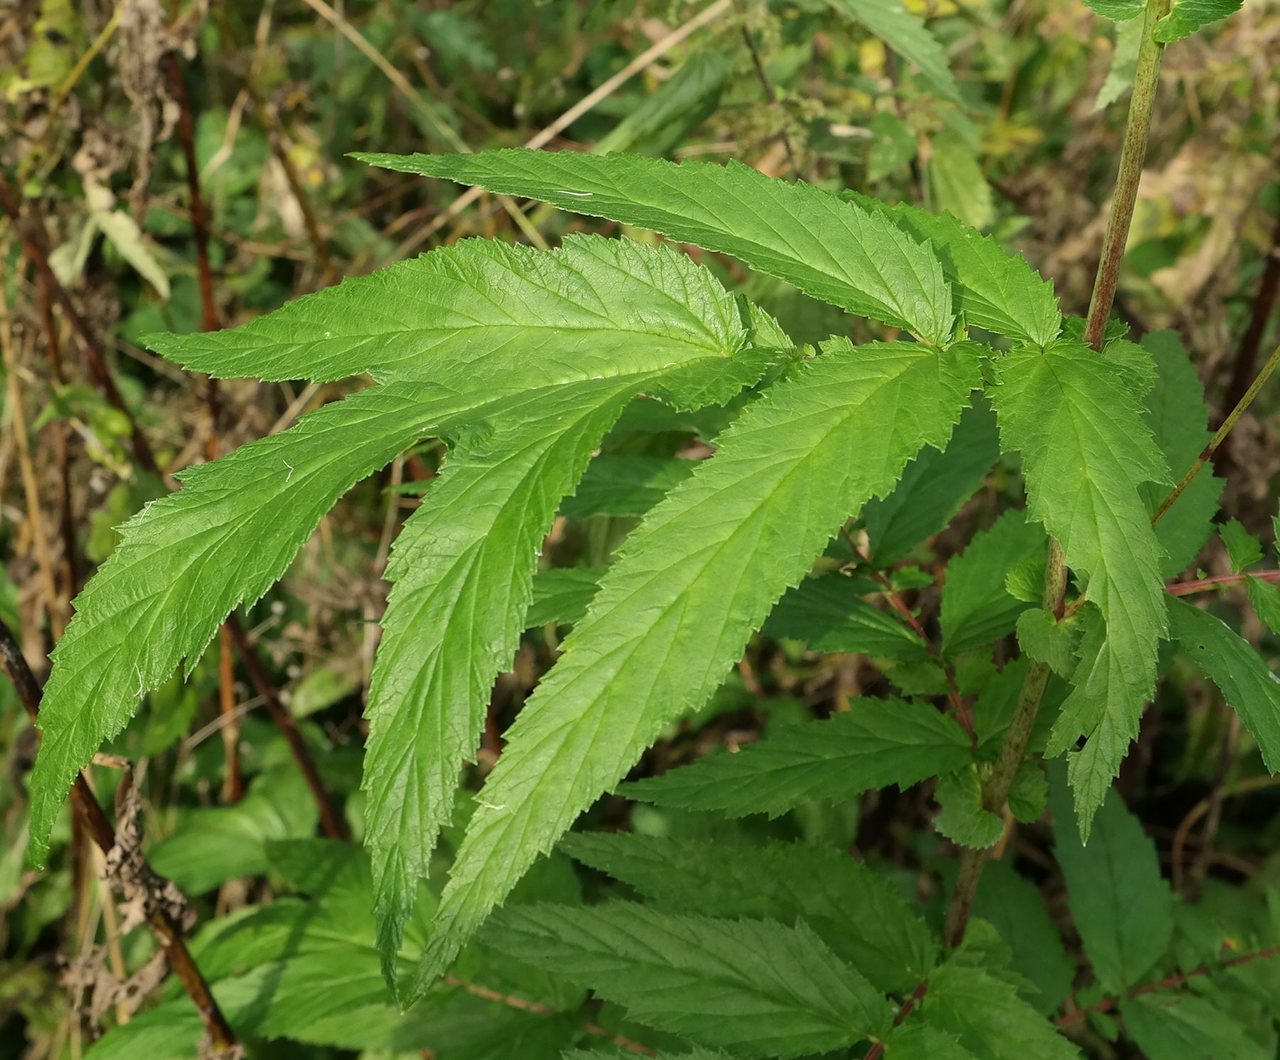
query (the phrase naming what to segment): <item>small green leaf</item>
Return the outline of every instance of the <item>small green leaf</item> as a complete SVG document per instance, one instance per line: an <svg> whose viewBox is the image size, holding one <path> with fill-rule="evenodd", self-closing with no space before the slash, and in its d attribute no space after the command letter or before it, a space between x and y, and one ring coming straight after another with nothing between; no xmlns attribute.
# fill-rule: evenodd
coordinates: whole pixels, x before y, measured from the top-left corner
<svg viewBox="0 0 1280 1060"><path fill-rule="evenodd" d="M1071 621L1057 621L1051 613L1039 608L1034 608L1023 612L1017 619L1017 634L1020 648L1024 654L1033 660L1047 664L1053 672L1063 677L1069 677L1076 665L1077 624Z"/></svg>
<svg viewBox="0 0 1280 1060"><path fill-rule="evenodd" d="M1014 630L1018 614L1028 606L1006 590L1006 581L1011 571L1023 563L1039 560L1042 570L1047 543L1043 528L1037 523L1029 522L1021 510L1006 511L989 529L974 534L965 550L948 564L941 600L940 625L943 637L943 652L951 658L1004 637ZM1041 570L1037 594L1041 591L1043 575Z"/></svg>
<svg viewBox="0 0 1280 1060"><path fill-rule="evenodd" d="M1251 605L1260 620L1274 633L1280 634L1280 585L1254 576L1246 580L1246 589Z"/></svg>
<svg viewBox="0 0 1280 1060"><path fill-rule="evenodd" d="M1055 782L1052 796L1055 852L1066 882L1072 916L1087 955L1103 988L1118 993L1137 983L1167 951L1173 931L1173 897L1167 882L1162 878L1154 844L1114 790L1109 792L1096 817L1088 846L1081 843L1070 822L1070 807L1063 784Z"/></svg>
<svg viewBox="0 0 1280 1060"><path fill-rule="evenodd" d="M1169 604L1172 636L1208 679L1218 685L1228 704L1241 718L1249 732L1257 742L1267 769L1273 773L1280 772L1280 682L1255 649L1214 616L1178 598L1171 598Z"/></svg>
<svg viewBox="0 0 1280 1060"><path fill-rule="evenodd" d="M978 159L973 150L965 140L954 133L945 132L934 138L928 164L928 175L935 202L939 211L949 213L977 229L990 225L996 216L992 190L983 173Z"/></svg>
<svg viewBox="0 0 1280 1060"><path fill-rule="evenodd" d="M941 809L933 822L939 832L959 845L979 849L989 848L999 841L1004 831L1004 822L1000 816L985 809L982 804L982 781L976 766L970 766L955 772L945 774L939 778L935 795Z"/></svg>
<svg viewBox="0 0 1280 1060"><path fill-rule="evenodd" d="M712 756L664 775L624 785L623 793L664 806L717 811L736 817L759 812L775 816L809 800L841 801L873 788L894 784L904 788L934 775L950 772L968 763L972 754L967 736L958 724L928 704L897 700L859 699L849 711L825 720L786 728L734 753Z"/></svg>
<svg viewBox="0 0 1280 1060"><path fill-rule="evenodd" d="M1126 21L1142 14L1148 0L1085 0L1086 4L1096 12L1106 18L1116 21Z"/></svg>
<svg viewBox="0 0 1280 1060"><path fill-rule="evenodd" d="M1166 44L1182 40L1206 26L1223 19L1241 9L1244 0L1174 0L1172 10L1157 22L1154 33L1155 40Z"/></svg>
<svg viewBox="0 0 1280 1060"><path fill-rule="evenodd" d="M764 628L770 636L803 641L814 651L859 653L904 662L927 663L929 654L923 643L897 616L875 606L860 597L884 591L874 583L837 574L807 578L796 588L788 592L770 614Z"/></svg>
<svg viewBox="0 0 1280 1060"><path fill-rule="evenodd" d="M574 153L512 149L464 155L416 155L358 154L360 160L397 171L440 177L502 193L540 199L565 209L658 231L672 238L734 255L751 267L782 279L819 299L905 329L934 345L948 342L953 330L950 290L935 256L885 219L803 183L786 183L734 162L727 166L690 162L679 164L627 155L593 156Z"/></svg>
<svg viewBox="0 0 1280 1060"><path fill-rule="evenodd" d="M685 136L714 112L729 77L729 64L724 55L716 51L707 50L691 55L676 72L593 146L593 153L622 152L662 156L682 142Z"/></svg>
<svg viewBox="0 0 1280 1060"><path fill-rule="evenodd" d="M1248 532L1238 520L1232 519L1220 527L1219 534L1226 549L1233 573L1240 573L1261 562L1263 558L1263 548L1258 538Z"/></svg>
<svg viewBox="0 0 1280 1060"><path fill-rule="evenodd" d="M540 905L503 909L486 937L492 945L511 956L565 976L624 1006L635 1020L709 1046L723 1046L744 1057L792 1057L838 1049L887 1030L891 1017L888 1002L859 974L839 960L807 925L788 927L769 920L732 920L667 914L632 902L592 907Z"/></svg>

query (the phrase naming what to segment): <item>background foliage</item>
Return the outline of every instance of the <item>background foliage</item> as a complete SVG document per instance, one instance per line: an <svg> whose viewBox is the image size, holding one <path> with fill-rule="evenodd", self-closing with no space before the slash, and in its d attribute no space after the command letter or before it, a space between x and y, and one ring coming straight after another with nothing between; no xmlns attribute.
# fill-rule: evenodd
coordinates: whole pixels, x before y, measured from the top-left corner
<svg viewBox="0 0 1280 1060"><path fill-rule="evenodd" d="M1280 963L1274 790L1255 741L1223 705L1244 666L1216 673L1192 651L1171 660L1116 788L1081 848L1070 815L1065 778L1051 772L1045 822L982 821L990 836L974 836L964 771L901 791L885 746L842 791L800 788L769 756L822 756L830 727L875 726L854 697L953 694L967 701L992 677L976 647L1005 636L993 690L970 705L980 738L1006 725L1023 664L1009 659L1033 641L1044 535L1018 512L1022 467L995 463L989 412L972 409L946 451L908 470L907 486L871 507L824 561L834 570L856 563L866 586L853 609L810 578L808 599L793 594L708 705L667 730L619 796L602 799L449 974L406 1015L387 997L370 910L382 894L359 847L367 797L358 786L390 543L441 464L440 443L419 444L324 517L285 576L245 617L261 671L224 635L115 737L93 784L119 801L118 827L195 900L194 955L253 1055L421 1054L445 1057L823 1055L854 1036L888 1033L894 1017L884 994L912 1002L928 1022L903 1023L887 1055L1185 1057L1275 1055ZM717 3L18 3L0 15L1 169L91 335L100 337L118 404L107 398L80 336L11 223L0 229L0 615L43 660L70 617L69 599L114 549L115 526L168 490L170 474L268 434L359 389L342 368L271 384L186 373L145 351L141 337L252 320L298 295L469 236L556 246L578 232L657 239L627 227L369 167L345 153L547 146L742 163L770 174L950 213L1016 247L1048 279L1067 313L1084 313L1105 223L1133 57L1132 23L1108 23L1081 3L911 0L905 12L865 0ZM1147 425L1176 473L1197 454L1276 340L1280 10L1263 0L1167 54L1118 304L1160 368ZM192 1056L201 1022L188 999L149 974L152 940L99 877L101 859L69 814L59 818L49 872L24 864L33 735L8 684L0 684L0 743L12 782L0 789L0 1040L7 1055ZM645 513L711 449L734 407L672 413L632 404L605 443L545 545L513 671L502 676L478 725L483 748L432 861L448 864L475 803L469 794L500 758L504 732L582 615L598 572ZM1207 543L1161 529L1172 578L1191 567L1201 579L1275 570L1275 392L1264 393L1195 490L1223 491L1220 531ZM693 252L729 290L742 290L799 341L894 339L813 299L839 278L821 269L789 287L718 253ZM1263 577L1194 594L1275 663L1278 587ZM936 940L955 873L954 841L996 844L965 946L943 959ZM743 751L761 777L747 792L716 786L723 750ZM411 953L423 944L440 884L423 889L403 930ZM1034 451L1044 426L1033 413L1005 443L1026 461L1034 512ZM960 767L950 729L918 765L920 778ZM922 334L947 328L906 309L848 305ZM1204 610L1173 606L1177 636L1214 636ZM1078 547L1104 568L1132 526ZM997 308L979 298L960 307L970 323L1002 330ZM274 529L307 513L262 508L257 525ZM196 221L187 147L198 169L205 221ZM1109 445L1106 423L1092 423L1082 445ZM146 768L122 785L118 758ZM250 537L234 546L268 566Z"/></svg>

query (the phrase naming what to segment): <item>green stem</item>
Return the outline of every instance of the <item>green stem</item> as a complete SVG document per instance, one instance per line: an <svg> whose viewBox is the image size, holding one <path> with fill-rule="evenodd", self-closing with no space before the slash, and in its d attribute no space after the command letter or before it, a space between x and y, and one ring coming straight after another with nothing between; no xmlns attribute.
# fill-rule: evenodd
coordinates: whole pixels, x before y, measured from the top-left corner
<svg viewBox="0 0 1280 1060"><path fill-rule="evenodd" d="M1167 0L1148 0L1146 8L1130 106L1112 203L1089 309L1083 340L1095 349L1101 350L1114 298L1133 214L1145 156L1148 134L1164 46L1154 38L1154 26L1167 7Z"/></svg>
<svg viewBox="0 0 1280 1060"><path fill-rule="evenodd" d="M1280 345L1273 352L1245 393L1202 452L1188 469L1151 518L1153 524L1161 519L1204 466L1213 458L1215 452L1280 364Z"/></svg>
<svg viewBox="0 0 1280 1060"><path fill-rule="evenodd" d="M1114 298L1143 166L1163 47L1154 37L1154 26L1167 8L1168 0L1148 0L1133 90L1110 213L1084 333L1085 341L1097 351L1102 347ZM1001 813L1016 775L1025 757L1032 729L1050 674L1049 666L1035 661L1028 668L1010 726L997 761L983 787L982 807L992 813ZM944 938L949 946L957 947L963 939L986 861L986 851L966 848L963 853L956 887L948 912ZM1050 539L1042 606L1059 619L1063 616L1066 581L1065 555L1059 541Z"/></svg>

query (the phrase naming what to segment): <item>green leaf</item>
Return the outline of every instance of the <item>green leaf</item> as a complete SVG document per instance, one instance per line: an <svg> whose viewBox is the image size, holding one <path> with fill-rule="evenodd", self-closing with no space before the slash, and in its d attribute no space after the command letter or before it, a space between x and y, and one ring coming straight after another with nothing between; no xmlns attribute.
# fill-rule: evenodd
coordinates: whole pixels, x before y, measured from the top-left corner
<svg viewBox="0 0 1280 1060"><path fill-rule="evenodd" d="M1157 22L1154 32L1155 40L1166 44L1184 39L1204 27L1227 17L1242 8L1243 0L1174 0L1173 9Z"/></svg>
<svg viewBox="0 0 1280 1060"><path fill-rule="evenodd" d="M1136 17L1144 11L1147 0L1085 0L1086 4L1096 12L1104 17L1114 21L1126 21Z"/></svg>
<svg viewBox="0 0 1280 1060"><path fill-rule="evenodd" d="M1043 346L1057 337L1063 325L1052 283L1041 278L1020 253L1006 251L994 237L985 236L950 214L934 213L905 204L890 205L847 191L842 197L874 212L881 213L918 240L932 246L940 260L945 277L952 284L957 309L968 323L1005 336Z"/></svg>
<svg viewBox="0 0 1280 1060"><path fill-rule="evenodd" d="M919 1017L908 1020L893 1030L886 1042L885 1055L892 1060L977 1060L976 1056L962 1046L957 1037L922 1021Z"/></svg>
<svg viewBox="0 0 1280 1060"><path fill-rule="evenodd" d="M984 1060L1064 1060L1080 1056L1076 1047L1056 1033L1053 1025L1019 996L1016 987L983 968L954 957L930 975L929 988L921 1005L921 1015L926 1023L955 1037L965 1049Z"/></svg>
<svg viewBox="0 0 1280 1060"><path fill-rule="evenodd" d="M982 781L976 766L971 765L963 769L942 775L937 784L935 796L941 808L933 823L940 833L959 845L977 849L984 849L995 845L1003 835L1004 823L1001 816L984 808L982 802Z"/></svg>
<svg viewBox="0 0 1280 1060"><path fill-rule="evenodd" d="M1144 29L1142 20L1130 19L1118 27L1115 34L1115 42L1108 74L1095 100L1094 109L1100 111L1111 105L1132 87L1135 78L1138 55Z"/></svg>
<svg viewBox="0 0 1280 1060"><path fill-rule="evenodd" d="M458 411L457 399L430 398L428 389L415 383L365 391L309 414L289 431L246 445L222 460L178 473L184 489L149 506L123 526L123 541L75 601L76 615L53 653L54 667L43 696L40 725L45 734L31 779L31 842L29 856L38 865L46 852L49 832L76 774L105 741L123 729L144 693L165 683L185 658L190 672L223 619L239 604L255 602L281 575L325 512L355 483Z"/></svg>
<svg viewBox="0 0 1280 1060"><path fill-rule="evenodd" d="M673 163L627 155L598 156L513 149L464 155L424 155L356 154L357 159L397 171L439 177L503 193L539 199L572 211L658 231L674 239L732 254L753 268L775 276L824 301L907 330L933 344L949 341L953 328L950 290L935 256L886 220L808 185L771 179L742 164Z"/></svg>
<svg viewBox="0 0 1280 1060"><path fill-rule="evenodd" d="M561 505L563 515L579 519L597 515L617 517L637 517L643 515L692 472L696 462L679 459L636 456L604 456L592 462L574 494Z"/></svg>
<svg viewBox="0 0 1280 1060"><path fill-rule="evenodd" d="M860 23L905 59L919 68L922 76L945 98L958 102L960 98L955 82L947 64L946 54L922 21L906 10L898 0L827 0L831 7L852 20Z"/></svg>
<svg viewBox="0 0 1280 1060"><path fill-rule="evenodd" d="M768 917L791 925L802 920L814 928L838 957L850 964L882 991L909 990L926 975L937 957L937 946L923 920L912 910L897 887L860 862L834 848L773 841L748 843L668 838L621 833L582 833L568 835L560 845L575 858L634 887L638 892L673 911L730 917Z"/></svg>
<svg viewBox="0 0 1280 1060"><path fill-rule="evenodd" d="M1260 620L1274 633L1280 633L1280 586L1258 577L1252 577L1246 580L1246 589L1251 605Z"/></svg>
<svg viewBox="0 0 1280 1060"><path fill-rule="evenodd" d="M709 1046L721 1046L747 1057L794 1057L841 1048L888 1029L891 1015L887 1001L859 974L839 960L807 925L788 927L770 920L731 920L672 915L630 902L593 907L538 905L504 909L487 935L493 946L515 958L554 971L623 1006L635 1020Z"/></svg>
<svg viewBox="0 0 1280 1060"><path fill-rule="evenodd" d="M1147 400L1146 421L1172 473L1178 477L1197 459L1209 441L1208 411L1195 366L1176 332L1164 331L1144 335L1143 347L1152 355L1156 370L1155 384ZM1212 523L1225 482L1213 475L1211 464L1195 476L1156 526L1156 535L1167 554L1162 564L1162 576L1175 577L1191 563L1212 532ZM1167 483L1146 483L1139 488L1152 515L1170 492Z"/></svg>
<svg viewBox="0 0 1280 1060"><path fill-rule="evenodd" d="M1047 807L1048 786L1044 768L1041 762L1028 758L1022 762L1015 776L1008 798L1008 806L1015 819L1023 823L1032 824L1037 823L1043 815Z"/></svg>
<svg viewBox="0 0 1280 1060"><path fill-rule="evenodd" d="M1029 659L1047 664L1053 672L1063 677L1070 677L1076 663L1076 624L1070 620L1058 621L1051 613L1040 608L1032 608L1019 615L1016 628L1020 649Z"/></svg>
<svg viewBox="0 0 1280 1060"><path fill-rule="evenodd" d="M1086 954L1103 989L1118 993L1137 983L1167 951L1173 931L1173 895L1161 874L1154 844L1114 790L1109 792L1095 820L1088 846L1081 843L1070 824L1068 800L1060 782L1055 782L1052 789L1055 853L1065 879L1072 916Z"/></svg>
<svg viewBox="0 0 1280 1060"><path fill-rule="evenodd" d="M546 251L488 240L468 240L296 300L241 327L227 331L148 337L147 345L176 363L223 378L240 376L326 381L366 372L380 381L408 379L478 393L487 387L502 391L654 368L655 347L674 354L669 361L725 352L726 337L742 345L738 306L711 275L671 248L652 248L629 240L571 235L558 250Z"/></svg>
<svg viewBox="0 0 1280 1060"><path fill-rule="evenodd" d="M1127 1034L1139 1047L1147 1060L1187 1060L1192 1057L1211 1057L1215 1060L1272 1060L1275 1048L1266 1048L1249 1037L1244 1028L1231 1014L1221 1010L1210 1001L1185 992L1162 992L1121 1000L1119 1006Z"/></svg>
<svg viewBox="0 0 1280 1060"><path fill-rule="evenodd" d="M1208 679L1218 686L1227 702L1240 717L1258 745L1267 768L1272 773L1280 772L1280 682L1256 650L1216 617L1183 600L1170 597L1169 608L1172 636Z"/></svg>
<svg viewBox="0 0 1280 1060"><path fill-rule="evenodd" d="M532 597L532 579L540 548L563 498L574 491L591 455L624 407L642 389L662 389L678 404L725 401L760 373L751 356L730 357L747 339L738 317L718 314L725 304L706 285L719 289L706 272L670 252L636 254L633 243L621 259L642 278L641 293L663 282L673 303L700 287L708 297L691 301L710 311L706 320L675 316L668 339L650 333L646 349L631 351L627 373L611 362L618 354L611 341L595 352L577 351L561 383L531 389L511 399L485 432L461 434L444 468L398 538L385 576L393 585L382 622L385 635L371 679L364 777L366 844L372 856L376 915L388 975L441 826L450 818L460 767L478 747L493 680L512 663ZM598 257L574 261L579 283L612 281L622 297L617 274L601 276L589 270ZM555 360L540 366L544 375L554 372ZM598 240L573 243L596 250ZM597 378L571 380L587 370Z"/></svg>
<svg viewBox="0 0 1280 1060"><path fill-rule="evenodd" d="M926 448L908 466L897 486L887 498L869 503L863 510L862 520L870 541L872 560L880 567L891 566L908 555L918 544L945 528L961 507L981 486L986 475L1000 455L994 417L985 408L970 408L962 417L944 451Z"/></svg>
<svg viewBox="0 0 1280 1060"><path fill-rule="evenodd" d="M1031 1001L1040 1012L1047 1015L1053 1013L1069 993L1075 976L1075 967L1067 954L1060 934L1047 913L1042 895L1037 887L1002 861L989 861L984 870L974 904L973 915L991 923L1010 948L1013 968L1038 989L1040 995Z"/></svg>
<svg viewBox="0 0 1280 1060"><path fill-rule="evenodd" d="M1018 615L1028 605L1010 595L1005 586L1007 575L1020 564L1044 555L1047 545L1043 530L1038 524L1028 521L1020 510L1006 511L989 529L974 534L965 550L948 564L941 597L940 626L942 633L944 654L954 657L1003 637L1014 630Z"/></svg>
<svg viewBox="0 0 1280 1060"><path fill-rule="evenodd" d="M198 894L212 889L229 879L263 873L269 864L268 845L270 841L313 834L317 823L317 807L297 767L292 763L275 768L255 778L246 796L235 805L195 809L181 814L174 834L151 849L149 859L156 871L172 880L187 893Z"/></svg>
<svg viewBox="0 0 1280 1060"><path fill-rule="evenodd" d="M999 384L991 394L1005 448L1021 451L1030 513L1061 543L1067 563L1105 622L1094 638L1086 634L1073 686L1050 737L1049 753L1062 754L1082 736L1089 738L1084 748L1069 755L1069 772L1082 834L1087 836L1089 824L1138 729L1142 709L1155 688L1157 649L1168 627L1160 565L1163 556L1138 489L1141 483L1167 481L1167 469L1142 420L1142 409L1126 383L1123 369L1079 343L1060 339L1041 351L1024 348L1014 351L998 365Z"/></svg>
<svg viewBox="0 0 1280 1060"><path fill-rule="evenodd" d="M564 644L564 652L508 732L508 744L489 779L454 866L416 985L441 975L463 943L539 854L547 849L598 796L617 783L666 723L704 704L786 587L797 584L836 529L869 498L886 493L909 458L926 444L942 445L967 402L978 368L968 348L939 353L918 345L882 344L854 348L846 340L832 340L820 359L799 365L750 405L718 439L718 451L660 503L628 540L584 617Z"/></svg>
<svg viewBox="0 0 1280 1060"><path fill-rule="evenodd" d="M1249 533L1237 519L1231 519L1219 528L1219 534L1226 549L1233 573L1240 573L1262 561L1263 557L1263 548L1258 538Z"/></svg>
<svg viewBox="0 0 1280 1060"><path fill-rule="evenodd" d="M893 784L904 788L932 776L953 771L969 762L973 753L962 727L929 704L899 700L858 699L849 711L826 720L788 727L734 753L707 757L664 775L627 784L622 790L627 795L664 806L717 811L736 817L762 812L774 817L810 800L843 801L868 790Z"/></svg>
<svg viewBox="0 0 1280 1060"><path fill-rule="evenodd" d="M392 585L382 622L384 636L373 671L367 711L369 729L364 770L366 844L373 862L375 914L388 977L440 828L449 819L462 763L473 756L480 739L495 675L511 666L530 602L536 557L562 497L572 491L592 452L638 386L635 376L617 380L534 391L477 444L465 441L453 451L422 504L407 521L392 552L385 576Z"/></svg>
<svg viewBox="0 0 1280 1060"><path fill-rule="evenodd" d="M592 147L594 153L629 151L649 155L664 155L683 141L684 137L714 112L729 77L729 63L721 52L705 51L689 57L672 77L663 83Z"/></svg>
<svg viewBox="0 0 1280 1060"><path fill-rule="evenodd" d="M798 587L788 592L770 614L764 628L770 636L803 641L814 651L858 653L905 662L926 663L930 654L918 637L897 617L860 598L864 595L883 591L874 583L837 574L805 578Z"/></svg>
<svg viewBox="0 0 1280 1060"><path fill-rule="evenodd" d="M605 568L555 568L537 572L533 577L532 600L525 618L525 625L531 629L554 622L558 624L573 625L584 615L605 573Z"/></svg>
<svg viewBox="0 0 1280 1060"><path fill-rule="evenodd" d="M991 224L995 216L995 211L992 190L985 177L974 151L964 139L952 132L944 132L934 138L928 164L928 174L934 202L941 213L945 212L978 229Z"/></svg>

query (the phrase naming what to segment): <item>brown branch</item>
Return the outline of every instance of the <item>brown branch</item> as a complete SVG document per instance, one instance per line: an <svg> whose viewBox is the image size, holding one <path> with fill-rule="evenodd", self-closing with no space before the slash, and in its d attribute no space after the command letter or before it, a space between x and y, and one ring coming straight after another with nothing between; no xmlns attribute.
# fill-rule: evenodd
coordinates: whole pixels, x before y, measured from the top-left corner
<svg viewBox="0 0 1280 1060"><path fill-rule="evenodd" d="M927 993L928 985L927 981L921 981L903 1004L894 1018L892 1024L895 1028L901 1025ZM875 1041L867 1053L864 1060L880 1060L886 1049L884 1041Z"/></svg>
<svg viewBox="0 0 1280 1060"><path fill-rule="evenodd" d="M1241 339L1236 356L1233 373L1225 391L1223 403L1224 407L1234 407L1244 395L1255 370L1256 361L1267 326L1280 294L1280 214L1278 212L1259 289L1253 305L1250 321ZM1226 438L1214 456L1215 467L1220 471L1230 459L1230 440Z"/></svg>
<svg viewBox="0 0 1280 1060"><path fill-rule="evenodd" d="M302 738L292 715L283 704L276 688L268 676L254 648L235 614L228 617L224 626L235 644L245 670L286 742L305 780L318 807L323 831L329 837L344 840L349 839L349 831L343 818L336 810L320 777L312 757Z"/></svg>
<svg viewBox="0 0 1280 1060"><path fill-rule="evenodd" d="M202 324L205 331L218 331L220 324L214 293L213 277L209 254L210 233L201 186L189 97L177 56L171 52L167 57L168 74L172 91L179 108L178 132L185 163L202 307ZM239 742L239 725L235 710L233 648L231 636L224 625L218 640L219 662L219 711L225 723L222 728L225 768L221 795L223 803L235 803L243 796L244 787ZM211 424L205 455L210 462L218 457L220 448L219 428L222 410L222 402L217 380L211 376L206 380L206 398Z"/></svg>
<svg viewBox="0 0 1280 1060"><path fill-rule="evenodd" d="M98 386L113 404L130 418L136 458L145 469L159 476L163 474L142 432L124 404L102 354L102 347L87 323L77 311L68 293L49 266L47 256L34 233L24 230L20 223L18 208L11 188L0 174L0 205L10 217L22 240L26 252L38 269L53 300L63 308L84 346ZM280 729L316 800L326 834L343 839L348 834L345 824L335 811L324 789L309 751L301 739L292 717L283 706L279 696L234 616L227 619L247 672L266 701L271 716Z"/></svg>
<svg viewBox="0 0 1280 1060"><path fill-rule="evenodd" d="M744 21L740 27L741 35L750 55L754 71L768 105L779 123L779 130L776 134L784 149L793 178L802 177L798 164L792 141L786 126L787 116L781 105L774 87L765 67L752 32Z"/></svg>
<svg viewBox="0 0 1280 1060"><path fill-rule="evenodd" d="M241 1055L236 1037L185 944L181 927L172 914L168 902L161 899L161 893L177 891L173 884L154 873L145 862L140 861L145 877L146 892L145 913L147 922L167 957L171 968L196 1006L215 1054L223 1056ZM37 720L42 694L41 688L25 659L13 633L0 621L0 666L11 680L24 707L34 724ZM71 794L73 807L87 833L107 857L118 847L116 833L82 773L77 775Z"/></svg>
<svg viewBox="0 0 1280 1060"><path fill-rule="evenodd" d="M38 271L46 294L61 308L80 340L94 381L112 406L124 416L129 424L131 443L138 462L146 469L163 477L153 452L130 409L116 386L97 342L89 325L75 307L67 291L53 272L40 239L30 228L22 223L20 203L12 187L4 176L0 173L0 209L8 216L23 246L25 254Z"/></svg>
<svg viewBox="0 0 1280 1060"><path fill-rule="evenodd" d="M1204 591L1217 587L1244 584L1254 580L1272 583L1280 583L1280 570L1266 570L1255 572L1225 574L1191 581L1168 583L1165 587L1167 594L1180 597Z"/></svg>
<svg viewBox="0 0 1280 1060"><path fill-rule="evenodd" d="M1191 980L1218 971L1264 959L1280 956L1280 945L1274 945L1267 948L1233 958L1212 966L1202 965L1188 972L1170 976L1160 980L1133 988L1121 996L1108 998L1082 1009L1076 1009L1057 1018L1056 1023L1061 1026L1070 1026L1084 1021L1091 1015L1111 1011L1122 1001L1159 991L1184 985Z"/></svg>

